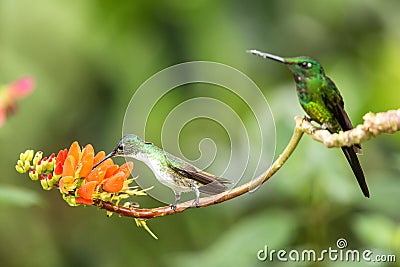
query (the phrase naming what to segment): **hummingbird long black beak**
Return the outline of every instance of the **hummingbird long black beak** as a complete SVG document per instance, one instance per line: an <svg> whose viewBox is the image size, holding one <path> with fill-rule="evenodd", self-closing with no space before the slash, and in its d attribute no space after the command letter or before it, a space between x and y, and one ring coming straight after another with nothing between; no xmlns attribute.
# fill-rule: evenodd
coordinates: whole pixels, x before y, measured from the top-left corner
<svg viewBox="0 0 400 267"><path fill-rule="evenodd" d="M246 52L251 54L259 56L264 58L268 58L282 63L287 63L284 58L274 55L258 51L259 50L247 50Z"/></svg>
<svg viewBox="0 0 400 267"><path fill-rule="evenodd" d="M92 169L94 169L95 168L108 159L111 158L116 155L116 150L115 150L111 152L102 159L96 164L94 165Z"/></svg>

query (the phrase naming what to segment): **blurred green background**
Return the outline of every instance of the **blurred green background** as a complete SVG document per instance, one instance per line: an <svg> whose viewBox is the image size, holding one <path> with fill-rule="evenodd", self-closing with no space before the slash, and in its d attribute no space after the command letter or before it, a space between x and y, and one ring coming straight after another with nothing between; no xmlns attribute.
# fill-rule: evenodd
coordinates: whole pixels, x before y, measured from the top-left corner
<svg viewBox="0 0 400 267"><path fill-rule="evenodd" d="M16 173L14 167L20 152L30 148L49 154L68 146L76 139L83 145L90 143L98 150L109 151L120 137L124 112L134 91L153 74L174 64L195 60L215 61L237 68L255 81L269 101L277 126L277 154L284 148L291 135L294 124L293 117L304 114L297 102L292 76L284 66L246 54L245 50L254 48L284 56L308 55L318 59L339 88L345 100L346 108L355 125L362 122L362 115L370 111L376 112L399 108L400 58L400 1L345 0L333 1L219 1L203 0L181 1L100 1L0 0L0 83L5 84L25 75L33 75L37 83L35 93L20 101L20 110L0 128L0 266L284 266L279 262L259 262L256 253L266 245L271 249L321 249L336 248L337 238L346 238L349 249L371 249L377 254L395 254L400 267L400 153L400 135L382 136L364 144L364 155L360 157L371 191L371 199L364 199L340 150L326 148L305 136L288 162L273 178L257 191L222 204L202 209L191 209L182 214L152 220L148 223L160 240L155 240L128 218L106 218L105 213L92 207L69 208L57 191L43 192L39 185ZM343 266L342 262L325 261L313 264L302 262L292 266ZM143 207L155 207L162 204L150 199L137 199ZM193 146L183 138L182 149L189 157ZM199 129L188 129L184 135L199 134ZM393 263L374 263L373 266L397 266ZM351 263L350 266L365 266L365 263Z"/></svg>

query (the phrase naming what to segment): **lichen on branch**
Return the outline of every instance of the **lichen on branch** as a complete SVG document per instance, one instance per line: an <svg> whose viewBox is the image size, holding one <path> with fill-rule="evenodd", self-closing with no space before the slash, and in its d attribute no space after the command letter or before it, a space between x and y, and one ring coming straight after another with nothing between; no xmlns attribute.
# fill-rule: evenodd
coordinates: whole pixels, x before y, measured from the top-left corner
<svg viewBox="0 0 400 267"><path fill-rule="evenodd" d="M386 112L375 113L369 112L363 116L364 123L357 126L354 129L337 133L331 133L327 130L320 129L307 120L297 117L295 119L299 128L305 133L311 136L315 140L322 143L329 148L334 147L350 146L364 142L383 133L392 134L400 130L400 109L395 110L390 110Z"/></svg>

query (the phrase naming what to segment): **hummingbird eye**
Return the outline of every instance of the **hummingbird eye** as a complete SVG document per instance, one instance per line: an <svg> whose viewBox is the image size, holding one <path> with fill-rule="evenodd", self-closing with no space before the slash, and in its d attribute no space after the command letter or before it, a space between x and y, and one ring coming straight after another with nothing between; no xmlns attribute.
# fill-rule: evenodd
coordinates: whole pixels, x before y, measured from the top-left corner
<svg viewBox="0 0 400 267"><path fill-rule="evenodd" d="M310 62L302 62L299 64L302 68L309 69L312 67L312 63Z"/></svg>
<svg viewBox="0 0 400 267"><path fill-rule="evenodd" d="M124 151L124 144L122 143L118 145L117 149L120 151Z"/></svg>

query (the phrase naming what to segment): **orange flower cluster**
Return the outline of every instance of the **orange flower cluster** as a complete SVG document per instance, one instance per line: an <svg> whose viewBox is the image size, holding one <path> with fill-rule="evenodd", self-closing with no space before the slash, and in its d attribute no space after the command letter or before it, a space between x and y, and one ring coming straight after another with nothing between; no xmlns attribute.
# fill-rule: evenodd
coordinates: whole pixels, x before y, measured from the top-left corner
<svg viewBox="0 0 400 267"><path fill-rule="evenodd" d="M128 179L133 168L133 162L127 162L120 166L114 163L112 159L107 159L94 169L92 168L106 156L105 151L100 151L95 155L93 146L89 144L82 149L77 142L73 142L69 149L60 150L56 157L54 153L47 157L43 157L43 152L39 151L27 150L21 153L16 165L16 171L22 174L27 173L32 181L40 180L41 187L45 190L50 190L54 188L58 188L64 200L71 206L77 206L80 204L91 205L100 201L110 202L119 207L122 200L135 196L146 196L146 190L141 189L137 186L129 186L135 178ZM145 220L134 218L138 226L142 227L155 238L157 238L148 227ZM127 201L123 203L122 207L127 208L131 208L132 202ZM114 212L107 210L107 215L111 216Z"/></svg>
<svg viewBox="0 0 400 267"><path fill-rule="evenodd" d="M114 163L112 159L108 159L92 170L94 165L100 161L105 156L105 152L101 151L94 155L94 150L92 145L88 144L82 150L76 141L70 146L69 150L65 149L60 151L56 158L54 172L55 177L60 177L58 185L61 192L65 194L69 194L77 189L76 204L85 204L89 205L93 204L93 198L99 195L100 192L116 193L120 192L124 187L125 182L130 175L133 168L133 162L127 162L120 166Z"/></svg>

